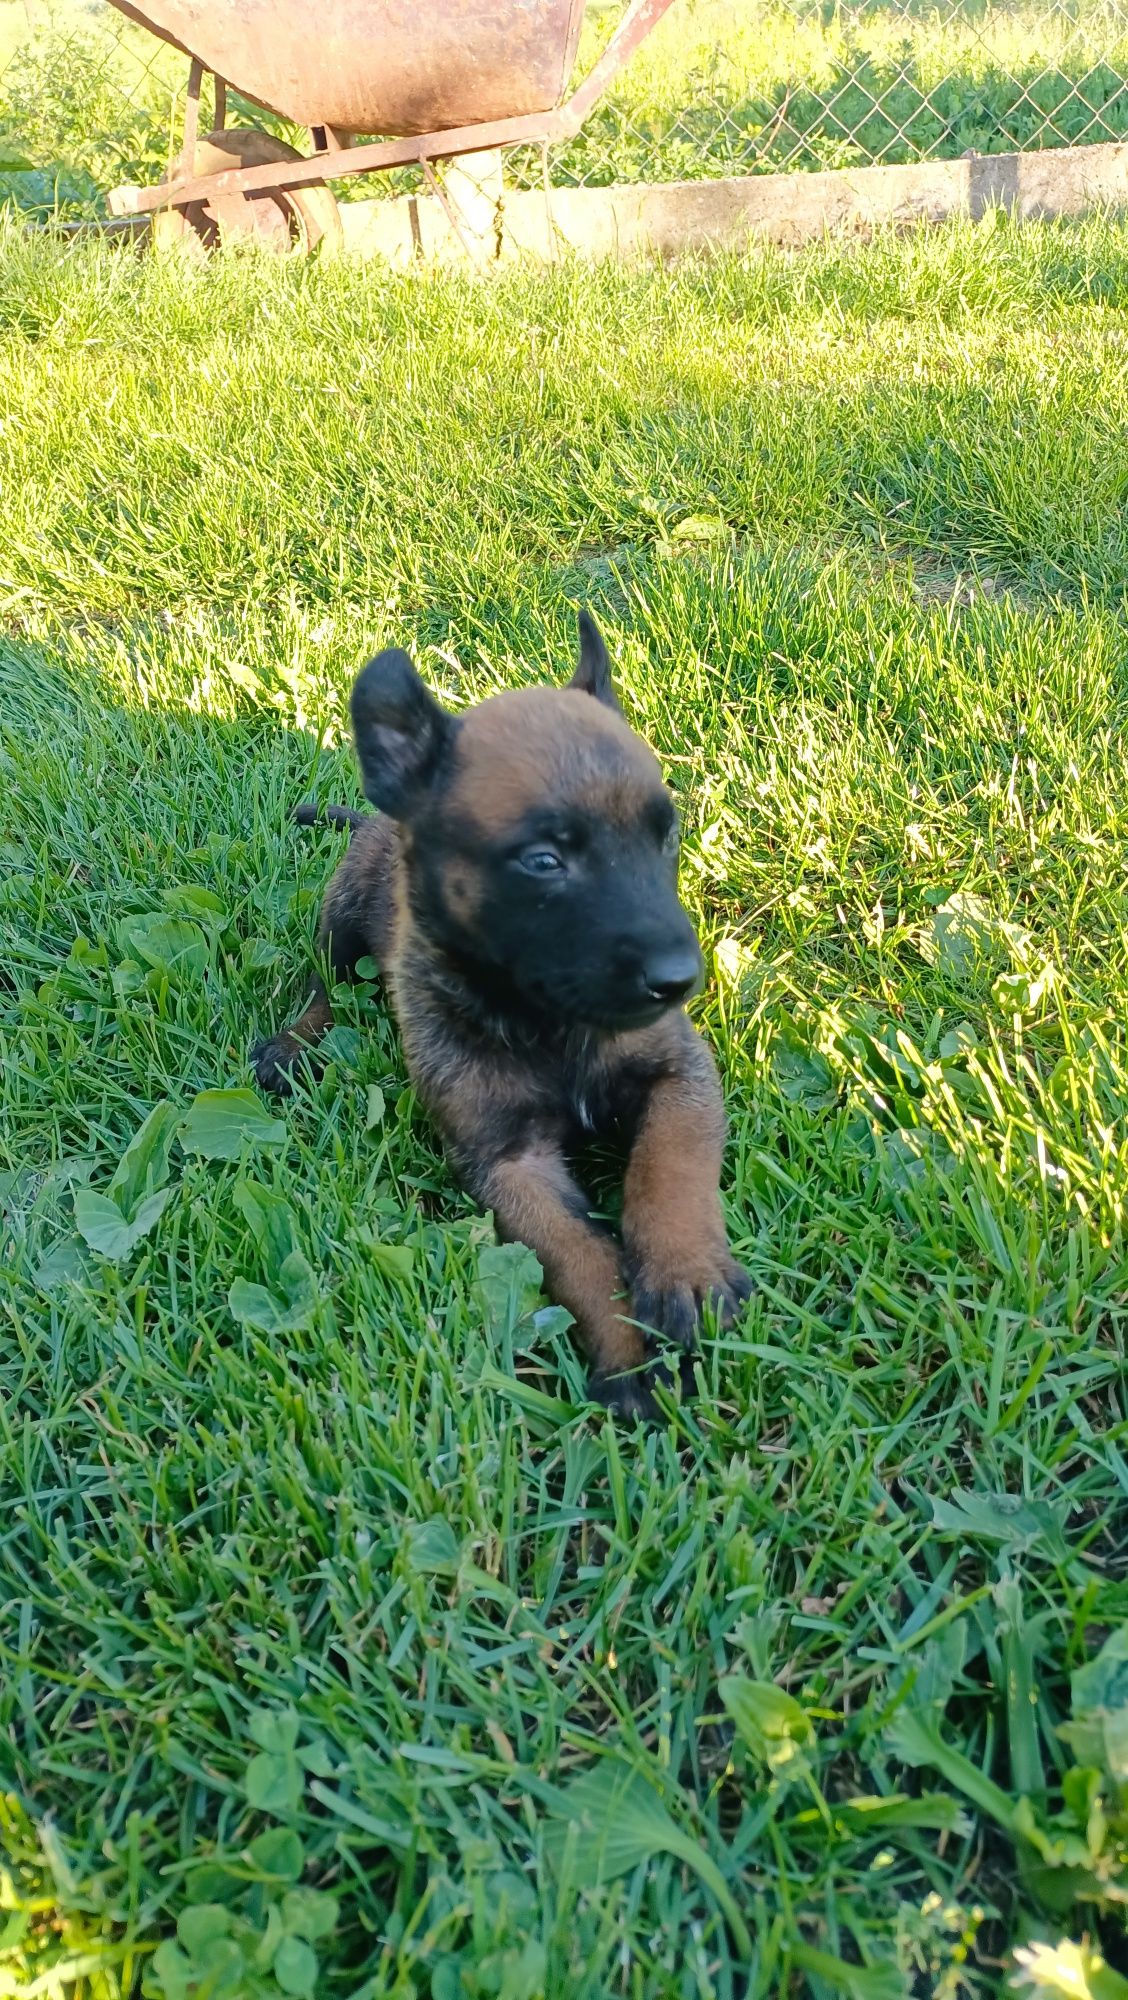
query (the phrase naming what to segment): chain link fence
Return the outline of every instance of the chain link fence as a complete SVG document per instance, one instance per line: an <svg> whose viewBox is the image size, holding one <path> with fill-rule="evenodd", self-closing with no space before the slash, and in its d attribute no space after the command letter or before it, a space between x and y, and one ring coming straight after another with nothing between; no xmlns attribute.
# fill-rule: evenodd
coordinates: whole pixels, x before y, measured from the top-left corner
<svg viewBox="0 0 1128 2000"><path fill-rule="evenodd" d="M678 0L574 140L549 153L549 174L557 186L672 181L795 169L832 168L1046 148L1128 138L1128 0ZM105 0L0 0L0 200L34 214L100 214L107 187L160 178L176 156L187 69L186 59L119 15ZM588 0L579 71L595 58L620 16L623 0ZM396 192L415 182L410 172L346 180L336 190L345 199ZM515 185L538 185L543 171L539 149L509 154L506 173ZM301 145L305 137L232 95L231 122L264 124Z"/></svg>

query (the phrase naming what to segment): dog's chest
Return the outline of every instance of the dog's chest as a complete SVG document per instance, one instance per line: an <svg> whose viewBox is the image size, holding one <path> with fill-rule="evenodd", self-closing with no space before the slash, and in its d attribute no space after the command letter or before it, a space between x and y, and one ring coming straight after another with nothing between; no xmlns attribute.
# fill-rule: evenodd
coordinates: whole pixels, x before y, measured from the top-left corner
<svg viewBox="0 0 1128 2000"><path fill-rule="evenodd" d="M591 1091L578 1089L573 1092L569 1106L571 1117L584 1135L591 1136L598 1134L604 1128L606 1120L601 1114L606 1110Z"/></svg>
<svg viewBox="0 0 1128 2000"><path fill-rule="evenodd" d="M560 1079L564 1113L578 1139L596 1139L629 1133L637 1125L645 1095L645 1084L632 1065L610 1064L588 1048L563 1067Z"/></svg>

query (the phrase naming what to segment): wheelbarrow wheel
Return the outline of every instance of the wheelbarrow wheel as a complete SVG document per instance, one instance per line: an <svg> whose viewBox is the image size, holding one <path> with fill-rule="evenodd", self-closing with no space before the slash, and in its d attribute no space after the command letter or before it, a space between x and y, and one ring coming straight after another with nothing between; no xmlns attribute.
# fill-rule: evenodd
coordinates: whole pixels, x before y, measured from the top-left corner
<svg viewBox="0 0 1128 2000"><path fill-rule="evenodd" d="M154 241L160 248L175 242L203 250L234 240L256 241L279 251L294 251L305 256L320 245L323 255L339 248L344 238L336 199L323 182L295 188L274 187L248 194L240 193L217 196L161 212L154 219ZM299 151L273 135L255 128L233 128L209 133L197 140L194 171L198 177L296 160L304 157Z"/></svg>

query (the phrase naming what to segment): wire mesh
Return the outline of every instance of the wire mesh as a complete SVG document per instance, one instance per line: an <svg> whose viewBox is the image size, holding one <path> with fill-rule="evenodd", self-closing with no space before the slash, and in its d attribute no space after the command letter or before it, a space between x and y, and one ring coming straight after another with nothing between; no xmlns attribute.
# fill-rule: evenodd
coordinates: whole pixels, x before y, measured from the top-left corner
<svg viewBox="0 0 1128 2000"><path fill-rule="evenodd" d="M548 153L549 176L558 186L694 179L808 168L832 168L1082 144L1128 137L1128 0L679 0L593 112L578 137ZM175 156L187 72L187 60L100 0L0 0L0 199L34 212L99 213L110 185L160 178ZM594 60L620 16L623 0L589 0L578 71ZM506 175L517 185L539 185L544 168L539 148L511 152ZM337 188L347 198L399 191L408 181L402 174L345 180ZM231 121L264 124L301 144L304 136L232 95Z"/></svg>

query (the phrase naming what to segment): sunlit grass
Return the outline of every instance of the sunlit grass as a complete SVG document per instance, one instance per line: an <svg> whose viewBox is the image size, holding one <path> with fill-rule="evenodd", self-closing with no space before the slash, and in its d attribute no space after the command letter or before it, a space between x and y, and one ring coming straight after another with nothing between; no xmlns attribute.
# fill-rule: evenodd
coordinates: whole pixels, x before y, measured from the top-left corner
<svg viewBox="0 0 1128 2000"><path fill-rule="evenodd" d="M202 1952L216 1898L263 1938L290 1880L241 1857L264 1829L291 1828L302 1884L340 1899L316 1948L318 1994L666 1999L992 1992L1036 1890L954 1752L1043 1822L1061 1804L1070 1675L1124 1619L1128 919L1124 774L1128 237L1101 218L1072 228L995 226L662 271L566 268L480 286L233 259L196 272L9 236L0 255L0 1269L0 1787L10 1787L0 1971L25 1983L83 1948L88 1995L112 1994L159 1942ZM455 1188L414 1101L380 993L346 997L333 1068L240 1163L171 1149L164 1212L128 1255L79 1255L75 1191L105 1192L124 1147L156 1103L248 1083L247 1049L300 992L335 839L289 826L296 799L358 796L342 723L351 675L376 643L406 643L451 703L568 670L578 601L607 631L628 715L658 748L684 813L684 886L711 961L699 1018L721 1059L733 1127L724 1187L734 1241L758 1287L745 1321L702 1347L696 1394L646 1437L584 1415L580 1360L490 1262L488 1226ZM283 1300L278 1256L252 1219L269 1195L313 1277L287 1322L264 1332L246 1298ZM564 1840L573 1778L622 1779L616 1856ZM899 1711L940 1732L947 1769L910 1766ZM1045 1939L1093 1928L1093 1906L1040 1920ZM136 937L176 936L180 963L137 959Z"/></svg>

